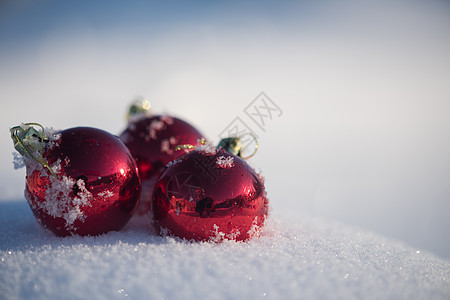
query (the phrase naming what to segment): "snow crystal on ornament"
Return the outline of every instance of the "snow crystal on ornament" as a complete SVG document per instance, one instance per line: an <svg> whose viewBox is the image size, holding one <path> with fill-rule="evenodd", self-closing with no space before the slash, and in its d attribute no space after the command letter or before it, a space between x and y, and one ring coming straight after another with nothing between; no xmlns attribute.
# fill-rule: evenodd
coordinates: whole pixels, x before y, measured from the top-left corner
<svg viewBox="0 0 450 300"><path fill-rule="evenodd" d="M173 119L174 118L168 115L162 115L160 118L160 120L167 124L168 125L172 125L174 123Z"/></svg>
<svg viewBox="0 0 450 300"><path fill-rule="evenodd" d="M215 155L217 152L217 148L211 144L209 143L205 143L203 144L202 144L195 146L195 150L196 150L205 155Z"/></svg>
<svg viewBox="0 0 450 300"><path fill-rule="evenodd" d="M79 206L76 206L71 209L66 213L64 214L64 218L66 221L66 226L67 228L71 228L71 226L76 220L82 216L82 220L86 219L85 218L84 214L81 211Z"/></svg>
<svg viewBox="0 0 450 300"><path fill-rule="evenodd" d="M248 232L247 232L250 238L259 237L260 237L261 233L261 226L259 226L257 220L258 222L258 216L256 216L252 223L252 224Z"/></svg>
<svg viewBox="0 0 450 300"><path fill-rule="evenodd" d="M219 243L225 240L230 240L235 241L240 234L241 234L238 228L233 228L232 232L228 234L226 234L223 232L219 231L219 226L215 224L213 226L214 230L211 230L211 231L213 235L210 236L209 241L212 242Z"/></svg>
<svg viewBox="0 0 450 300"><path fill-rule="evenodd" d="M157 136L156 137L156 133L164 129L165 129L165 123L159 120L153 120L148 127L150 140L151 139L156 140ZM146 136L146 139L148 139L148 136Z"/></svg>
<svg viewBox="0 0 450 300"><path fill-rule="evenodd" d="M174 150L170 147L176 145L177 141L178 140L174 137L170 137L169 139L163 139L161 142L161 152L166 153L173 156Z"/></svg>
<svg viewBox="0 0 450 300"><path fill-rule="evenodd" d="M170 144L168 139L165 139L161 141L161 149L160 151L164 153L171 154L173 154L173 150L170 149Z"/></svg>
<svg viewBox="0 0 450 300"><path fill-rule="evenodd" d="M50 181L50 185L47 190L46 201L43 202L45 207L40 207L50 215L57 217L62 217L66 222L65 226L69 229L75 229L73 223L77 220L84 221L86 217L80 208L86 206L91 206L90 201L93 196L86 188L85 183L82 179L77 180L64 175L60 179L53 176L49 176ZM77 197L72 198L70 195L73 190L74 186L78 188Z"/></svg>
<svg viewBox="0 0 450 300"><path fill-rule="evenodd" d="M225 156L221 156L216 159L216 163L217 167L224 169L229 169L233 167L234 167L234 157L230 156L226 157Z"/></svg>
<svg viewBox="0 0 450 300"><path fill-rule="evenodd" d="M46 190L45 201L33 201L31 196L26 189L26 197L30 205L34 210L39 209L51 216L56 217L60 217L64 219L66 228L72 230L76 230L73 223L78 220L85 221L86 215L82 212L81 208L87 206L91 206L90 200L94 197L87 189L83 179L76 180L66 175L56 177L50 174L47 169L33 160L29 161L35 163L31 164L28 164L27 172L27 176L36 176L35 174L44 180L48 180L48 187ZM62 168L60 159L51 166L51 167L55 174L59 174ZM77 189L76 196L72 198L71 196L75 188ZM36 171L40 173L33 173Z"/></svg>
<svg viewBox="0 0 450 300"><path fill-rule="evenodd" d="M58 159L51 167L51 168L54 173L55 174L59 174L62 170L62 164L60 159ZM70 162L70 160L67 156L64 161L65 166L67 166Z"/></svg>
<svg viewBox="0 0 450 300"><path fill-rule="evenodd" d="M159 117L159 118L154 120L148 125L147 129L150 135L145 137L145 138L148 142L150 139L155 140L157 139L157 133L166 129L168 125L172 125L173 123L173 118L169 116L164 115Z"/></svg>
<svg viewBox="0 0 450 300"><path fill-rule="evenodd" d="M106 199L107 198L109 198L115 195L114 194L113 192L109 190L105 190L105 191L98 193L97 195Z"/></svg>
<svg viewBox="0 0 450 300"><path fill-rule="evenodd" d="M227 239L232 240L236 240L238 236L240 236L241 233L240 232L238 228L233 228L231 232L227 235L226 236Z"/></svg>
<svg viewBox="0 0 450 300"><path fill-rule="evenodd" d="M67 155L64 161L64 165L65 167L69 166L70 162L70 159Z"/></svg>
<svg viewBox="0 0 450 300"><path fill-rule="evenodd" d="M181 163L181 159L175 159L171 161L170 161L166 164L166 168L167 167L173 166L179 163L180 161Z"/></svg>
<svg viewBox="0 0 450 300"><path fill-rule="evenodd" d="M213 225L214 231L211 232L215 235L212 235L209 240L212 242L218 243L222 241L224 239L225 235L225 233L219 231L219 226L218 226L215 224Z"/></svg>
<svg viewBox="0 0 450 300"><path fill-rule="evenodd" d="M26 166L26 176L29 177L36 171L40 172L41 176L39 177L44 177L46 173L47 174L45 170L47 170L42 165L33 159L27 156L23 156L24 161Z"/></svg>
<svg viewBox="0 0 450 300"><path fill-rule="evenodd" d="M48 142L46 146L50 148L51 150L55 145L59 144L57 142L59 141L62 136L60 130L55 129L51 127L46 127L45 129L46 137L48 140Z"/></svg>

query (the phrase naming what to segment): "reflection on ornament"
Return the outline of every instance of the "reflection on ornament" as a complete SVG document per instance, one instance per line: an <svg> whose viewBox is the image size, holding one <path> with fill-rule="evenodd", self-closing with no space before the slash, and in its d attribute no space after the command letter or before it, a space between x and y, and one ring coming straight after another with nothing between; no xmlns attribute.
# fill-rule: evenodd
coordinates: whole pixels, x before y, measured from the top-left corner
<svg viewBox="0 0 450 300"><path fill-rule="evenodd" d="M156 183L153 198L153 219L155 228L159 234L168 234L191 240L204 241L208 240L217 241L228 239L242 241L258 235L268 214L268 202L262 178L241 158L221 148L218 149L204 143L177 159L175 163L169 164ZM182 146L178 148L188 149L192 147Z"/></svg>

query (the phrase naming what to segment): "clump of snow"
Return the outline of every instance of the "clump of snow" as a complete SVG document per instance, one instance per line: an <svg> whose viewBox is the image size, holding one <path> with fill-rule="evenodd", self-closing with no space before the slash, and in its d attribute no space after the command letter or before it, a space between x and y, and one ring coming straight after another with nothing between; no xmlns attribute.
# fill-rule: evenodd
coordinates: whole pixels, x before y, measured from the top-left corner
<svg viewBox="0 0 450 300"><path fill-rule="evenodd" d="M229 156L225 157L226 156L219 156L221 157L217 157L216 162L217 167L224 169L231 169L233 166L234 168L234 158L233 156Z"/></svg>
<svg viewBox="0 0 450 300"><path fill-rule="evenodd" d="M212 231L213 236L210 236L210 242L213 242L218 243L224 240L225 238L225 233L220 231L219 230L219 226L218 226L215 224L213 225L214 231Z"/></svg>
<svg viewBox="0 0 450 300"><path fill-rule="evenodd" d="M149 137L154 140L157 138L156 133L166 128L166 127L165 123L160 120L156 120L155 118L150 124L148 129L149 131Z"/></svg>
<svg viewBox="0 0 450 300"><path fill-rule="evenodd" d="M62 172L63 168L63 163L59 158L55 163L50 166L54 174L60 174ZM64 161L64 165L67 166L70 160L67 156Z"/></svg>
<svg viewBox="0 0 450 300"><path fill-rule="evenodd" d="M64 167L70 163L70 159L67 157L62 161L59 159L50 166L55 176L49 172L49 170L40 163L27 155L25 155L22 160L26 166L26 174L29 179L38 175L41 189L45 189L45 201L40 201L30 194L28 190L25 191L25 195L31 207L36 210L41 210L47 214L54 217L62 217L65 221L65 227L70 230L76 230L73 223L77 220L84 221L86 217L81 208L92 205L90 203L93 196L87 189L83 180L76 180L66 175L61 174ZM61 135L59 131L51 128L44 129L46 140L43 145L43 152L45 153L53 149L58 145ZM79 189L77 193L74 197L73 192L74 185ZM41 157L41 154L35 150L34 157ZM40 150L40 144L38 149Z"/></svg>
<svg viewBox="0 0 450 300"><path fill-rule="evenodd" d="M205 155L209 156L214 155L217 153L217 148L210 143L208 142L204 142L200 144L195 146L194 149Z"/></svg>
<svg viewBox="0 0 450 300"><path fill-rule="evenodd" d="M230 233L225 235L226 239L231 240L236 240L241 234L241 233L238 228L234 227L234 229L233 227Z"/></svg>
<svg viewBox="0 0 450 300"><path fill-rule="evenodd" d="M173 146L177 144L177 140L176 137L171 137L168 139L163 139L161 142L161 150L159 150L163 153L166 153L170 155L171 155L174 153Z"/></svg>
<svg viewBox="0 0 450 300"><path fill-rule="evenodd" d="M93 199L93 195L86 188L84 180L80 179L76 180L66 175L60 175L56 177L52 175L45 169L42 166L39 171L41 172L40 177L44 177L47 178L49 183L46 187L45 201L34 201L30 194L26 194L28 201L33 208L41 210L51 216L63 218L65 221L65 227L70 230L77 230L73 223L77 220L84 221L86 217L83 212L82 207L91 206L91 200ZM55 171L61 171L61 163L59 159L51 168ZM77 187L77 191L76 195L73 194L74 185ZM32 172L29 176L33 176ZM54 166L58 164L58 167Z"/></svg>
<svg viewBox="0 0 450 300"><path fill-rule="evenodd" d="M47 142L43 145L45 145L46 149L52 149L59 144L58 143L58 142L61 138L61 131L57 129L55 129L51 127L46 127L44 132L47 139Z"/></svg>
<svg viewBox="0 0 450 300"><path fill-rule="evenodd" d="M16 152L13 152L13 161L14 169L19 169L24 167L25 166L25 162L23 156Z"/></svg>
<svg viewBox="0 0 450 300"><path fill-rule="evenodd" d="M254 219L250 228L248 232L247 232L250 238L257 238L261 236L262 231L262 227L258 225L258 216L255 216L255 219Z"/></svg>
<svg viewBox="0 0 450 300"><path fill-rule="evenodd" d="M157 133L166 129L168 125L172 125L173 123L173 118L169 116L164 115L154 119L147 127L148 135L144 136L146 141L155 140L157 139Z"/></svg>
<svg viewBox="0 0 450 300"><path fill-rule="evenodd" d="M103 191L97 194L98 196L103 198L106 199L114 196L114 193L113 192L109 190L104 190L106 191Z"/></svg>
<svg viewBox="0 0 450 300"><path fill-rule="evenodd" d="M172 117L168 115L162 115L161 117L160 115L160 120L166 124L168 125L172 125L174 122L174 121L173 117Z"/></svg>
<svg viewBox="0 0 450 300"><path fill-rule="evenodd" d="M213 226L214 230L211 230L212 236L210 236L209 241L211 242L218 243L222 242L226 240L231 240L235 241L237 237L241 234L238 228L233 228L231 232L228 234L223 233L225 232L219 231L219 226L215 224Z"/></svg>

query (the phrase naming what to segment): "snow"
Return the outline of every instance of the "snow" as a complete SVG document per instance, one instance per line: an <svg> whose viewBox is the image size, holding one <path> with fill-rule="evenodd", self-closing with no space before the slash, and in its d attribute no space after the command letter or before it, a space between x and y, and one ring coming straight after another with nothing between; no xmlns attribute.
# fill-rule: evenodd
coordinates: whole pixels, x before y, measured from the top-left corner
<svg viewBox="0 0 450 300"><path fill-rule="evenodd" d="M174 153L174 150L172 149L171 148L177 145L177 138L172 136L173 137L171 137L167 139L163 139L161 142L161 152L171 155Z"/></svg>
<svg viewBox="0 0 450 300"><path fill-rule="evenodd" d="M45 197L46 201L39 201L31 195L30 191L25 188L25 197L35 210L39 209L51 216L56 217L62 217L65 221L65 227L69 229L74 229L74 222L77 220L84 221L86 217L81 208L87 206L91 206L90 201L93 196L91 192L86 189L85 182L81 179L77 180L66 175L54 176L40 163L25 155L23 159L26 165L26 173L28 178L30 178L32 188L40 189L43 186L49 186L45 191L46 195ZM55 175L61 172L63 162L59 158L51 167ZM79 190L76 197L69 196L70 194L75 184L76 184ZM55 139L49 139L50 143L46 147L51 150L56 144ZM63 160L66 166L70 161L68 157Z"/></svg>
<svg viewBox="0 0 450 300"><path fill-rule="evenodd" d="M206 156L211 156L216 154L217 153L217 149L212 143L204 141L203 141L199 144L194 146L194 149L198 151L202 154Z"/></svg>
<svg viewBox="0 0 450 300"><path fill-rule="evenodd" d="M283 216L271 216L261 236L253 238L250 242L193 243L169 237L159 237L154 234L146 218L138 216L120 232L113 232L95 237L56 237L40 228L36 223L25 200L0 203L0 287L2 299L48 299L52 298L79 299L235 299L263 298L268 299L310 299L325 298L356 299L448 299L450 292L450 261L439 258L427 252L413 248L370 232L319 219L293 220Z"/></svg>
<svg viewBox="0 0 450 300"><path fill-rule="evenodd" d="M20 169L25 167L25 162L23 158L23 156L16 152L14 152L13 155L13 163L14 169Z"/></svg>
<svg viewBox="0 0 450 300"><path fill-rule="evenodd" d="M157 139L157 133L167 128L168 125L172 125L173 123L173 118L169 116L165 115L156 118L147 126L148 134L143 138L148 141Z"/></svg>
<svg viewBox="0 0 450 300"><path fill-rule="evenodd" d="M216 161L216 165L220 168L226 169L230 169L230 168L234 167L234 157L232 156L228 156L226 157L222 155L223 156L217 157Z"/></svg>

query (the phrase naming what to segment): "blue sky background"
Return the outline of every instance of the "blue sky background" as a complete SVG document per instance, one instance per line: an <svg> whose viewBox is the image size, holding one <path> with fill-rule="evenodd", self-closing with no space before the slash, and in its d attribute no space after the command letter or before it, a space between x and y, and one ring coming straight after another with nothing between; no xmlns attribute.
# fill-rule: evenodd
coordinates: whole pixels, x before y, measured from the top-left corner
<svg viewBox="0 0 450 300"><path fill-rule="evenodd" d="M0 201L23 201L24 170L13 170L9 127L25 122L35 121L58 129L84 125L96 127L118 134L126 127L124 115L130 101L137 95L149 97L156 113L166 112L182 117L197 126L209 139L217 141L219 134L236 116L251 124L243 110L262 90L283 110L283 115L268 122L264 132L258 130L260 150L250 163L263 171L274 214L286 214L298 219L308 215L333 219L377 232L450 258L450 241L448 237L450 206L450 84L450 8L447 1L348 1L282 2L258 1L189 2L175 1L3 1L0 5L0 126L0 135L3 145L0 149Z"/></svg>
<svg viewBox="0 0 450 300"><path fill-rule="evenodd" d="M2 9L1 32L2 36L11 40L31 40L63 24L80 21L85 22L100 32L105 33L121 30L134 34L158 35L162 31L188 23L195 24L207 23L211 25L218 25L234 27L251 22L255 17L267 19L269 21L286 21L285 17L292 18L308 18L307 10L313 9L312 5L305 2L287 5L283 2L257 1L124 1L48 1L12 1L4 3ZM289 9L295 8L295 13Z"/></svg>

